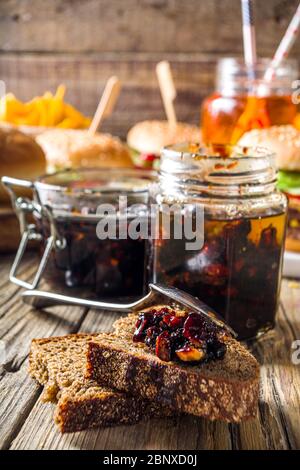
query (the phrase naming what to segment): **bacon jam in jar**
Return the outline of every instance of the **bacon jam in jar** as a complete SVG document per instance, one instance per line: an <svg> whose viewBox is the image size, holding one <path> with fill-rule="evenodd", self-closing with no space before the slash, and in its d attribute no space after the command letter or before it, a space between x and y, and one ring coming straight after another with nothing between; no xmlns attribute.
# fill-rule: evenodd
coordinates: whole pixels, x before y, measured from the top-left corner
<svg viewBox="0 0 300 470"><path fill-rule="evenodd" d="M147 287L145 260L147 241L139 236L128 237L128 227L135 218L139 220L148 217L148 188L156 174L148 171L125 169L82 169L78 170L67 170L43 177L35 185L35 204L39 203L41 209L34 212L37 228L44 241L43 251L51 234L55 233L56 243L51 250L43 276L52 291L66 293L70 295L85 295L93 298L110 297L138 297L144 294Z"/></svg>
<svg viewBox="0 0 300 470"><path fill-rule="evenodd" d="M180 288L201 299L223 316L225 320L238 334L240 339L254 338L274 326L280 288L287 205L286 197L276 189L276 172L274 168L274 156L262 148L242 148L223 145L213 145L206 148L182 144L163 149L159 181L152 185L151 198L157 205L157 235L152 241L149 260L149 269L153 281ZM191 243L191 236L184 226L181 231L178 222L185 226L187 211L198 242L195 249ZM202 215L203 220L197 223L196 218Z"/></svg>

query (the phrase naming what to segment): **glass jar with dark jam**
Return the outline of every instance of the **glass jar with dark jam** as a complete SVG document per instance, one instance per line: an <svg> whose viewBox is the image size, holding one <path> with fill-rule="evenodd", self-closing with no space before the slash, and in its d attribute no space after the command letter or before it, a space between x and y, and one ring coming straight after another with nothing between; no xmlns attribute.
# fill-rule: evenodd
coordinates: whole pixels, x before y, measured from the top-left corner
<svg viewBox="0 0 300 470"><path fill-rule="evenodd" d="M149 268L153 282L159 282L180 288L201 299L223 316L225 320L238 334L240 339L252 338L274 327L281 277L283 248L285 235L287 202L285 196L276 189L276 173L274 165L274 156L269 154L267 150L260 148L242 148L223 145L212 145L202 149L195 145L182 144L163 149L159 182L153 184L151 191L152 200L158 205L158 226L156 238L152 240L149 261ZM192 239L185 235L186 231L182 230L183 237L178 236L178 225L175 229L175 216L184 226L187 210L192 221L192 227L204 233L198 235L198 240L203 240L195 249L186 243ZM202 224L196 224L197 213L202 213ZM180 215L171 212L173 205L180 208ZM169 212L169 228L165 226L167 218L165 212Z"/></svg>
<svg viewBox="0 0 300 470"><path fill-rule="evenodd" d="M139 236L132 238L126 235L128 227L132 220L138 217L142 219L148 217L149 186L156 174L148 171L125 169L82 169L78 170L67 170L46 176L34 183L35 207L41 207L33 212L38 232L42 235L41 252L43 252L51 234L55 233L55 242L50 252L42 278L47 281L47 287L56 292L95 298L108 297L141 297L147 288L145 257L147 241ZM102 232L98 231L101 222Z"/></svg>

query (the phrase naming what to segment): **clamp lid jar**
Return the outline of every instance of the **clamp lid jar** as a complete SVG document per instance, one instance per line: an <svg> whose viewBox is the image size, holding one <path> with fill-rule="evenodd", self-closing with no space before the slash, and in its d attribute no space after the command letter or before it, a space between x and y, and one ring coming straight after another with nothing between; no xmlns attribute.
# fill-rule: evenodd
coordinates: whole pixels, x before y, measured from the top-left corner
<svg viewBox="0 0 300 470"><path fill-rule="evenodd" d="M273 327L278 303L285 232L287 202L285 196L276 189L276 171L274 165L274 155L261 148L243 148L224 145L212 145L205 148L183 144L165 148L162 153L159 181L152 186L151 197L159 206L159 237L152 242L151 257L149 264L152 281L163 283L180 288L201 299L223 316L225 320L243 339L253 337ZM184 232L180 240L171 227L169 238L164 235L168 232L164 226L164 211L175 203L181 205L183 216L188 206L188 211L197 214L196 208L201 206L203 217L203 233L201 247L187 249L187 239Z"/></svg>
<svg viewBox="0 0 300 470"><path fill-rule="evenodd" d="M27 288L36 288L42 276L52 291L73 295L85 295L93 298L106 297L140 296L144 293L146 282L145 258L146 240L137 237L133 239L127 236L127 226L136 217L148 217L149 184L156 178L155 172L127 169L88 169L66 170L42 177L34 183L4 177L4 183L10 191L15 208L19 216L23 233L22 242L14 264L11 280ZM16 272L26 246L27 242L34 238L40 240L42 259L34 282L29 285L17 277ZM14 185L31 187L34 195L32 200L16 198L14 191ZM27 224L27 212L32 213L35 224Z"/></svg>

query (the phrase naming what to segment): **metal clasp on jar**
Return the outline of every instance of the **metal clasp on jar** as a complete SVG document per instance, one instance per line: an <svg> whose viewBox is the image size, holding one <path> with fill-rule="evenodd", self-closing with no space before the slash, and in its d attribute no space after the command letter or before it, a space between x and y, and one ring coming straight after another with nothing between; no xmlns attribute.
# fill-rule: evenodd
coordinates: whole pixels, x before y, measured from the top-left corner
<svg viewBox="0 0 300 470"><path fill-rule="evenodd" d="M20 187L35 190L35 184L29 181L4 176L1 181L6 188L11 198L12 204L20 223L21 241L9 275L10 281L18 285L27 289L33 289L37 288L48 261L52 248L62 249L66 246L66 242L64 238L60 236L57 230L52 210L50 206L46 205L42 205L38 202L25 197L18 197L13 187ZM25 281L16 276L21 263L28 244L31 240L42 242L43 240L41 233L39 233L35 224L28 221L28 219L31 214L41 217L47 217L50 227L50 236L46 239L45 248L41 260L33 280L31 283Z"/></svg>

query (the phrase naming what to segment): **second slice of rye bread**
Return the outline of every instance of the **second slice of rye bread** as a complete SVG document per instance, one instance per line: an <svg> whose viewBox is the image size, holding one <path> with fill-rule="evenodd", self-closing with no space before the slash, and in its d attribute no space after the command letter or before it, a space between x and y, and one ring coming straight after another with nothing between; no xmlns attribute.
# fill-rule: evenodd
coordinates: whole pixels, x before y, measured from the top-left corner
<svg viewBox="0 0 300 470"><path fill-rule="evenodd" d="M256 416L257 411L259 388L259 366L255 358L238 342L231 338L227 340L227 351L223 359L210 362L206 364L192 365L176 362L165 362L161 360L143 343L133 343L132 338L138 314L132 314L117 321L114 325L115 334L105 334L91 340L88 345L87 372L88 377L124 392L143 397L173 408L180 412L201 416L214 420L218 419L230 422L239 422Z"/></svg>
<svg viewBox="0 0 300 470"><path fill-rule="evenodd" d="M31 376L44 386L42 397L43 401L57 402L54 417L55 421L62 432L72 432L84 430L88 428L118 424L133 424L144 418L169 416L175 414L168 407L120 392L99 384L93 380L88 380L84 378L86 367L86 353L89 341L101 337L101 335L75 334L62 337L56 337L32 340L29 362L29 371Z"/></svg>

